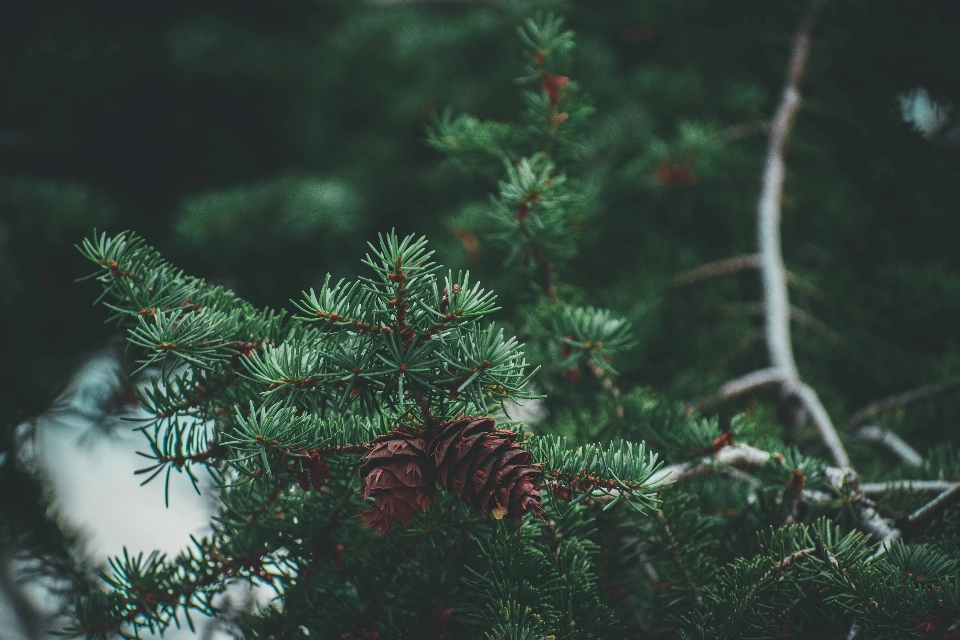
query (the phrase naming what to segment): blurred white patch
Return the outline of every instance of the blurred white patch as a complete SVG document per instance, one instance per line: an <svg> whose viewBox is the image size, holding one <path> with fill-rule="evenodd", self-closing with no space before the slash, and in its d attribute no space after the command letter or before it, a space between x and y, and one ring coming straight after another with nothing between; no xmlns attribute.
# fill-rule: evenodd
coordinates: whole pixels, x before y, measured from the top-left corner
<svg viewBox="0 0 960 640"><path fill-rule="evenodd" d="M943 128L949 121L949 108L932 100L927 90L923 87L919 87L899 96L901 112L904 121L911 124L926 137L931 137Z"/></svg>
<svg viewBox="0 0 960 640"><path fill-rule="evenodd" d="M217 506L216 490L206 473L198 473L200 496L184 473L171 472L169 492L169 508L164 505L164 473L144 486L139 486L145 475L135 475L136 470L151 466L151 461L136 452L150 450L145 437L134 429L138 423L125 421L108 429L95 423L110 397L115 396L120 382L115 358L106 354L91 359L76 375L51 412L36 421L31 443L22 454L45 473L55 494L56 507L67 524L85 535L87 555L94 564L104 567L108 558L122 555L125 547L131 555L158 550L172 557L191 544L190 536L201 537L210 534L210 522ZM202 615L192 615L197 630L170 628L162 637L171 640L200 637L209 640L231 638ZM234 608L250 608L257 603L266 604L275 594L269 589L236 585L225 594ZM62 603L40 584L28 584L23 590L43 617L54 618ZM0 619L10 615L0 601ZM131 406L128 415L146 416Z"/></svg>

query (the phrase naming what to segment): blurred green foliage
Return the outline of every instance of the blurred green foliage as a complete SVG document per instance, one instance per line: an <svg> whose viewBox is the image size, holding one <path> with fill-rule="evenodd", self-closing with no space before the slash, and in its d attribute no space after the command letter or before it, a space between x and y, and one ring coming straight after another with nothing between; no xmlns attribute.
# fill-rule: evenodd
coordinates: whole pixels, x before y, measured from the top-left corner
<svg viewBox="0 0 960 640"><path fill-rule="evenodd" d="M766 142L764 129L778 98L793 32L806 3L684 0L590 3L520 1L363 3L326 1L118 3L90 0L78 3L22 3L0 27L0 373L0 423L8 451L14 425L48 406L84 356L106 344L113 332L89 306L88 292L71 285L84 269L72 246L94 226L109 231L133 228L180 268L230 287L257 305L282 306L329 272L349 276L365 244L378 230L427 233L446 265L466 268L499 293L506 324L521 322L514 310L533 301L497 246L464 230L484 211L495 182L480 183L425 144L425 131L443 109L508 122L523 108L510 82L524 71L514 27L539 7L562 10L578 37L571 76L598 110L580 136L578 183L585 208L577 255L562 277L588 294L573 302L609 308L633 321L636 347L616 364L624 387L642 383L685 401L711 394L726 380L766 365L757 275L749 271L678 288L671 279L688 268L755 251L755 207ZM955 207L960 151L952 106L960 104L959 5L943 0L854 0L822 3L803 89L804 103L789 145L782 239L788 267L796 276L791 302L818 322L794 322L794 344L802 377L818 390L837 424L867 401L958 373L957 319L960 308L960 268ZM960 394L953 393L882 416L880 424L898 431L921 451L946 441L956 447ZM903 118L899 99L920 87L945 110L945 123L924 135ZM851 444L866 477L893 461L869 443ZM742 405L720 407L722 420Z"/></svg>

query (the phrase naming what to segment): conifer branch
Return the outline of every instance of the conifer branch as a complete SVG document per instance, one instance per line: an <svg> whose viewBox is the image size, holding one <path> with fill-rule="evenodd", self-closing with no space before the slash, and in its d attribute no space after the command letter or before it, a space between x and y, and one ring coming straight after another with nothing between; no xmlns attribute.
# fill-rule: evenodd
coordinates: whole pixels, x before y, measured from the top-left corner
<svg viewBox="0 0 960 640"><path fill-rule="evenodd" d="M752 585L749 588L746 595L747 598L753 598L758 589L762 587L764 583L772 577L778 575L795 563L805 558L816 551L816 547L807 547L793 552L785 556L775 563Z"/></svg>
<svg viewBox="0 0 960 640"><path fill-rule="evenodd" d="M666 538L666 548L669 552L672 562L680 573L686 587L690 590L694 597L694 601L698 608L702 608L704 604L701 587L696 584L690 570L679 555L678 552L679 543L673 534L671 528L667 522L662 510L657 513L659 524Z"/></svg>

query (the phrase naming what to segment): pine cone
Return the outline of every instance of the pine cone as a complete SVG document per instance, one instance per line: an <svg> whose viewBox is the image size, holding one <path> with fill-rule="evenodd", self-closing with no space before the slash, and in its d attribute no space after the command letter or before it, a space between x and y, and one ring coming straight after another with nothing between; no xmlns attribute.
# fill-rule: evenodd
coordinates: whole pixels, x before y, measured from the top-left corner
<svg viewBox="0 0 960 640"><path fill-rule="evenodd" d="M363 458L367 461L359 467L363 482L361 490L363 498L374 496L376 503L362 513L365 526L378 530L382 535L386 535L394 523L398 521L407 526L419 512L425 511L436 499L435 475L432 462L426 454L426 443L421 435L404 430L398 430L376 438L371 449Z"/></svg>
<svg viewBox="0 0 960 640"><path fill-rule="evenodd" d="M475 418L469 416L438 425L427 449L436 466L438 482L447 490L454 492L475 511L493 514L498 520L508 515L519 524L523 515L531 512L541 516L540 492L536 487L541 472L531 465L531 455L515 443L517 436L514 432L495 429L495 421L491 418Z"/></svg>

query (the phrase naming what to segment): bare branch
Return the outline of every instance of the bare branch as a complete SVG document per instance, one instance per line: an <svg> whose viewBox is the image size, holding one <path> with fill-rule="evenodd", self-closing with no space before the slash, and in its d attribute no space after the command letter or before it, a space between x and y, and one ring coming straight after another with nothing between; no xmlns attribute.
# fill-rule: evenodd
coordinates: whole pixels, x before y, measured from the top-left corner
<svg viewBox="0 0 960 640"><path fill-rule="evenodd" d="M953 487L942 493L936 498L919 509L909 516L905 525L911 529L916 529L924 526L941 514L948 508L954 504L960 501L960 483L955 483Z"/></svg>
<svg viewBox="0 0 960 640"><path fill-rule="evenodd" d="M935 383L925 385L909 391L889 396L878 401L868 404L853 414L848 421L849 428L854 428L884 412L904 406L910 403L925 399L949 390L960 385L960 375Z"/></svg>
<svg viewBox="0 0 960 640"><path fill-rule="evenodd" d="M733 273L759 268L760 260L758 253L725 259L711 263L680 273L671 280L672 287L681 287L690 285L700 281Z"/></svg>
<svg viewBox="0 0 960 640"><path fill-rule="evenodd" d="M762 133L767 134L770 128L770 123L762 121L744 123L727 127L720 132L720 138L725 144L748 136Z"/></svg>
<svg viewBox="0 0 960 640"><path fill-rule="evenodd" d="M865 426L857 430L854 434L857 438L878 443L886 447L904 463L914 467L919 467L923 465L923 457L912 447L905 441L896 434L887 429L882 429L875 426Z"/></svg>
<svg viewBox="0 0 960 640"><path fill-rule="evenodd" d="M671 279L671 287L678 288L691 285L709 279L726 275L760 268L760 259L759 254L747 254L749 255L738 256L703 265L676 275ZM785 275L787 283L811 295L818 295L819 293L813 286L801 280L793 273L786 271Z"/></svg>
<svg viewBox="0 0 960 640"><path fill-rule="evenodd" d="M849 458L824 407L815 391L800 380L793 353L790 332L790 309L780 236L781 205L785 169L783 157L785 145L791 124L800 105L799 83L809 51L813 16L812 12L804 17L795 37L785 88L770 130L769 145L758 208L758 234L761 278L763 286L767 348L772 367L779 370L784 378L783 391L798 398L810 414L834 461L841 467L849 468Z"/></svg>
<svg viewBox="0 0 960 640"><path fill-rule="evenodd" d="M877 483L866 483L861 485L860 489L867 497L879 497L891 491L912 491L922 493L935 493L939 494L956 486L960 483L939 480L933 481L911 480L902 480Z"/></svg>
<svg viewBox="0 0 960 640"><path fill-rule="evenodd" d="M757 213L759 254L739 257L705 266L674 279L675 286L692 283L705 278L749 268L760 268L764 299L765 335L771 367L748 375L725 384L716 396L692 403L689 408L701 408L719 400L731 398L762 385L779 383L783 395L796 397L809 414L836 464L843 468L849 468L849 458L832 422L815 391L800 380L793 352L790 333L791 308L787 288L787 274L782 255L780 234L781 206L785 169L783 156L789 130L800 104L799 83L809 51L813 12L804 17L795 36L784 91L769 131L769 143Z"/></svg>
<svg viewBox="0 0 960 640"><path fill-rule="evenodd" d="M960 482L903 480L881 483L871 483L860 486L858 513L861 527L882 543L874 557L878 557L884 553L888 544L902 537L902 532L876 511L873 502L868 498L879 496L891 490L912 490L920 492L938 492L938 496L906 519L905 526L913 529L923 526L954 504L960 501ZM651 478L652 483L672 484L691 478L717 472L717 463L741 469L751 470L769 461L774 454L748 445L735 444L720 449L715 455L706 457L697 463L687 462L664 467ZM848 481L856 488L859 479L849 468L837 467L826 467L825 477L829 484L838 488ZM814 491L804 498L816 502L829 501L829 494L825 497Z"/></svg>
<svg viewBox="0 0 960 640"><path fill-rule="evenodd" d="M830 342L833 344L838 344L842 342L842 337L825 323L803 309L790 305L789 310L790 319L799 324L806 326L819 333ZM738 311L742 309L745 313L753 315L765 315L765 306L763 302L754 302L743 305L726 305L726 307L734 311Z"/></svg>
<svg viewBox="0 0 960 640"><path fill-rule="evenodd" d="M741 377L725 383L715 395L693 401L687 404L685 408L686 414L693 410L701 410L722 401L735 398L758 388L784 382L784 377L781 371L775 368L768 368L755 371Z"/></svg>
<svg viewBox="0 0 960 640"><path fill-rule="evenodd" d="M850 468L849 458L827 412L816 393L810 386L800 382L794 392L808 410L813 421L829 451L835 463L842 468Z"/></svg>
<svg viewBox="0 0 960 640"><path fill-rule="evenodd" d="M881 545L873 557L877 557L885 552L887 545L902 537L902 532L897 528L893 527L871 507L867 507L859 512L861 526L875 538L881 542Z"/></svg>
<svg viewBox="0 0 960 640"><path fill-rule="evenodd" d="M781 204L785 170L783 156L789 129L800 104L799 82L809 50L810 32L812 25L812 15L806 15L796 34L785 86L780 103L770 129L768 154L765 165L758 208L759 265L764 294L767 343L771 364L793 379L798 379L789 333L789 307L785 271L781 249L780 232Z"/></svg>

